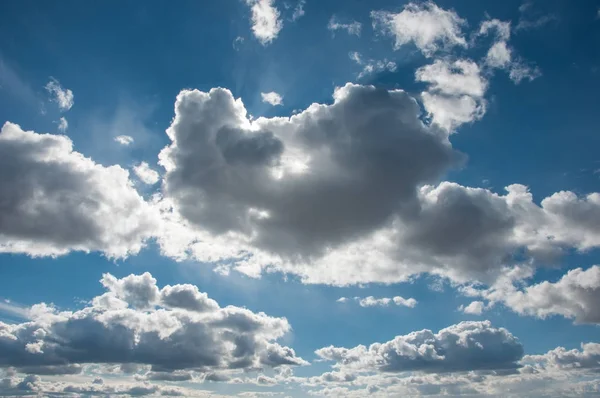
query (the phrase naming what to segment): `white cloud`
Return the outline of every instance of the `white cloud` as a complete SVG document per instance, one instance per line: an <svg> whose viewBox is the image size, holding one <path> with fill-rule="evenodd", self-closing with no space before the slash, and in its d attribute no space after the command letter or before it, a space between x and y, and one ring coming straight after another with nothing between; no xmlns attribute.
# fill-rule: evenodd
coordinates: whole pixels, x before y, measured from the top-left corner
<svg viewBox="0 0 600 398"><path fill-rule="evenodd" d="M131 364L151 365L153 371L170 372L187 369L205 372L220 370L238 370L306 364L292 349L278 344L277 340L285 336L291 329L287 319L270 317L263 313L254 313L246 309L232 306L222 307L192 285L165 286L161 289L156 286L156 280L148 273L118 279L106 273L101 280L107 292L94 298L88 306L76 311L57 311L42 304L32 307L30 321L12 324L0 323L0 350L12 355L0 357L0 367L15 367L28 373L54 374L71 370L59 370L57 366L89 364Z"/></svg>
<svg viewBox="0 0 600 398"><path fill-rule="evenodd" d="M479 98L483 97L486 91L488 83L481 74L480 69L476 63L468 60L458 60L451 63L443 60L437 60L433 63L422 67L417 70L415 75L417 81L425 82L430 84L429 89L432 91L448 95L468 95L475 98Z"/></svg>
<svg viewBox="0 0 600 398"><path fill-rule="evenodd" d="M391 72L395 72L397 68L397 64L395 62L386 60L379 60L378 61L370 60L364 64L363 70L359 74L357 79L361 79L369 75L386 71Z"/></svg>
<svg viewBox="0 0 600 398"><path fill-rule="evenodd" d="M510 79L516 84L519 84L522 80L527 79L531 81L542 75L538 67L528 65L524 60L519 57L514 55L514 51L508 44L511 34L511 26L510 22L504 22L497 19L490 19L482 22L477 36L489 35L491 31L495 31L496 40L488 51L484 61L485 65L492 69L504 69L508 71Z"/></svg>
<svg viewBox="0 0 600 398"><path fill-rule="evenodd" d="M503 279L499 281L488 289L467 289L466 293L470 295L477 295L490 301L492 305L499 302L521 315L529 315L544 318L555 315L559 315L568 318L574 319L576 323L600 323L600 309L597 304L600 299L600 266L593 266L585 271L579 268L570 271L558 281L554 283L547 281L521 288L519 287L520 280ZM525 274L526 278L532 274Z"/></svg>
<svg viewBox="0 0 600 398"><path fill-rule="evenodd" d="M486 110L486 103L484 96L488 86L487 80L482 76L480 68L476 63L469 60L459 60L452 62L445 60L437 60L432 64L427 65L418 69L415 76L417 81L429 83L427 91L421 94L423 105L434 123L447 131L452 132L462 124L469 123L482 118Z"/></svg>
<svg viewBox="0 0 600 398"><path fill-rule="evenodd" d="M480 28L478 35L488 35L491 31L495 31L497 39L500 41L509 41L511 34L511 23L509 22L501 21L497 19L487 19L481 23Z"/></svg>
<svg viewBox="0 0 600 398"><path fill-rule="evenodd" d="M395 72L397 68L397 64L394 62L386 59L380 60L376 60L370 59L366 61L362 58L361 54L357 52L349 52L349 58L359 65L363 67L361 71L356 78L361 79L372 74L378 73L386 71L391 72Z"/></svg>
<svg viewBox="0 0 600 398"><path fill-rule="evenodd" d="M403 306L413 308L416 306L417 302L414 298L405 299L405 298L398 296L391 298L376 298L372 296L362 298L360 297L354 297L353 300L357 302L362 307L388 306L393 303L398 306ZM342 303L345 303L351 299L344 297L342 297L335 301Z"/></svg>
<svg viewBox="0 0 600 398"><path fill-rule="evenodd" d="M58 104L60 110L64 112L70 110L74 103L74 97L73 92L69 89L65 89L61 86L59 81L51 77L51 80L46 84L45 89L53 96L52 100Z"/></svg>
<svg viewBox="0 0 600 398"><path fill-rule="evenodd" d="M346 22L341 22L334 14L330 19L327 27L329 31L335 32L338 30L344 30L350 35L361 36L362 24L356 21Z"/></svg>
<svg viewBox="0 0 600 398"><path fill-rule="evenodd" d="M115 137L114 136L114 141L122 145L127 146L131 145L134 141L133 137L125 135L120 135Z"/></svg>
<svg viewBox="0 0 600 398"><path fill-rule="evenodd" d="M422 99L424 106L431 118L432 122L447 131L452 132L456 130L459 126L481 119L486 111L486 102L479 102L474 98L467 95L457 96L438 95L427 92L422 92Z"/></svg>
<svg viewBox="0 0 600 398"><path fill-rule="evenodd" d="M283 22L280 18L280 13L274 5L274 0L245 0L247 5L251 7L251 14L252 30L254 35L262 45L268 45L275 39L276 39L283 26Z"/></svg>
<svg viewBox="0 0 600 398"><path fill-rule="evenodd" d="M146 184L152 185L157 183L159 181L160 177L159 173L154 170L145 162L141 162L141 163L133 167L134 172L139 179Z"/></svg>
<svg viewBox="0 0 600 398"><path fill-rule="evenodd" d="M568 350L562 347L558 347L541 355L529 355L523 358L523 363L532 363L533 365L542 367L547 370L557 370L562 372L569 371L592 371L596 373L600 370L600 344L596 343L585 343L581 345L581 350L576 349Z"/></svg>
<svg viewBox="0 0 600 398"><path fill-rule="evenodd" d="M483 312L485 308L485 304L483 302L479 301L474 301L465 307L461 305L458 309L466 314L477 315L481 315Z"/></svg>
<svg viewBox="0 0 600 398"><path fill-rule="evenodd" d="M68 122L66 118L65 117L61 117L58 122L58 126L57 127L59 132L63 133L67 131L68 127Z"/></svg>
<svg viewBox="0 0 600 398"><path fill-rule="evenodd" d="M367 347L362 345L351 348L344 348L331 346L319 349L315 352L320 358L334 362L333 367L341 371L359 373L382 372L393 373L397 372L418 371L428 373L437 373L485 370L489 371L496 370L510 371L519 368L519 361L523 356L524 350L517 338L504 328L494 328L488 320L480 322L464 322L445 328L436 333L429 330L416 331L402 336L396 336L393 340L382 343L374 343Z"/></svg>
<svg viewBox="0 0 600 398"><path fill-rule="evenodd" d="M510 64L512 57L511 51L508 47L506 41L499 41L494 44L488 51L486 58L486 64L493 68L506 68Z"/></svg>
<svg viewBox="0 0 600 398"><path fill-rule="evenodd" d="M395 49L407 44L413 42L425 56L430 57L439 50L448 49L454 46L469 47L460 28L467 23L452 10L445 10L440 8L432 2L422 4L408 3L400 13L396 13L385 11L375 11L371 12L374 28L385 34L395 38Z"/></svg>
<svg viewBox="0 0 600 398"><path fill-rule="evenodd" d="M512 66L509 76L510 76L511 80L517 84L524 80L532 81L541 76L541 72L539 68L526 65L521 62L518 62Z"/></svg>
<svg viewBox="0 0 600 398"><path fill-rule="evenodd" d="M261 97L263 102L271 105L274 106L282 105L283 103L283 97L279 94L275 92L269 92L267 93L261 93Z"/></svg>
<svg viewBox="0 0 600 398"><path fill-rule="evenodd" d="M30 131L24 131L17 125L6 122L0 133L0 169L7 170L0 179L0 201L3 205L0 210L0 252L25 253L33 256L65 254L72 250L81 251L100 251L110 257L122 257L139 252L147 238L154 234L158 225L158 215L133 188L127 171L118 166L103 167L73 150L73 145L69 138L61 135L41 134Z"/></svg>

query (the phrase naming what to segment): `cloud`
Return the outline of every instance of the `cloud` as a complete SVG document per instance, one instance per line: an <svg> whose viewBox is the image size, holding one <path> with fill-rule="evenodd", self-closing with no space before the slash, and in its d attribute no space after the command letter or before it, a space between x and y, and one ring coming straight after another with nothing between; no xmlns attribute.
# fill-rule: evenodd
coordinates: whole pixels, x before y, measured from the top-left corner
<svg viewBox="0 0 600 398"><path fill-rule="evenodd" d="M154 202L164 221L157 239L163 254L179 260L193 258L203 262L219 262L218 272L227 273L233 269L252 277L275 271L299 276L303 282L341 285L375 282L391 283L405 281L413 275L427 272L463 283L475 280L491 284L509 268L525 262L535 265L555 262L565 248L587 250L600 244L600 223L595 222L600 204L597 193L581 198L570 192L560 192L536 204L525 185L508 185L505 195L446 182L427 186L459 161L462 156L451 148L446 131L421 122L417 102L403 91L348 84L335 91L333 104L315 104L291 117L248 119L244 104L225 89L182 91L177 99L175 119L167 131L172 143L160 153L160 163L166 170L163 193ZM433 95L478 99L487 87L476 65L468 63L433 64L418 73L429 85Z"/></svg>
<svg viewBox="0 0 600 398"><path fill-rule="evenodd" d="M404 299L403 297L397 296L390 298L376 298L372 296L362 298L360 297L354 297L354 300L358 302L361 307L387 306L392 303L398 306L403 306L413 308L416 306L417 302L414 298ZM351 299L344 297L342 297L335 301L342 303L344 303Z"/></svg>
<svg viewBox="0 0 600 398"><path fill-rule="evenodd" d="M118 166L104 167L74 151L72 142L67 136L43 134L22 130L17 124L5 123L0 134L0 189L0 252L23 253L34 256L66 254L70 251L100 251L110 257L125 257L139 252L158 225L158 216L133 188L127 171Z"/></svg>
<svg viewBox="0 0 600 398"><path fill-rule="evenodd" d="M165 385L124 381L105 380L101 378L80 377L76 379L67 379L45 378L35 375L28 375L24 377L11 376L0 381L0 396L46 396L50 397L69 396L176 396L211 398L223 398L224 396L201 390Z"/></svg>
<svg viewBox="0 0 600 398"><path fill-rule="evenodd" d="M404 45L412 42L426 57L430 57L440 50L446 50L456 46L467 48L468 44L462 32L462 26L466 25L466 21L462 19L452 10L445 10L440 8L432 2L427 2L422 4L408 3L400 13L395 13L387 11L371 11L374 29L383 34L391 36L395 39L395 48L398 49Z"/></svg>
<svg viewBox="0 0 600 398"><path fill-rule="evenodd" d="M274 0L245 0L247 5L251 7L251 14L252 30L254 35L264 47L269 44L275 39L276 39L283 26L283 22L280 18L280 13L274 5Z"/></svg>
<svg viewBox="0 0 600 398"><path fill-rule="evenodd" d="M296 6L292 15L292 21L295 21L305 15L305 12L304 7L306 3L306 0L298 0L298 2Z"/></svg>
<svg viewBox="0 0 600 398"><path fill-rule="evenodd" d="M328 22L327 29L333 32L340 30L344 30L350 35L361 36L362 25L360 22L354 21L344 23L339 20L337 16L333 15Z"/></svg>
<svg viewBox="0 0 600 398"><path fill-rule="evenodd" d="M349 52L349 58L359 65L363 67L362 71L358 74L357 78L361 79L372 74L378 73L386 71L391 72L395 72L397 68L397 64L392 61L388 61L387 59L379 60L375 60L371 59L364 61L360 53L356 52Z"/></svg>
<svg viewBox="0 0 600 398"><path fill-rule="evenodd" d="M239 51L243 44L245 40L244 37L240 36L239 36L235 38L232 44L234 50Z"/></svg>
<svg viewBox="0 0 600 398"><path fill-rule="evenodd" d="M66 118L65 117L61 117L58 122L58 126L57 127L59 132L64 133L68 128L68 122Z"/></svg>
<svg viewBox="0 0 600 398"><path fill-rule="evenodd" d="M493 303L502 303L519 314L545 318L549 316L558 315L568 318L574 319L576 323L589 323L596 324L600 323L600 310L596 304L600 298L600 266L593 266L585 270L578 268L570 271L555 283L546 281L519 289L515 282L520 281L502 280L488 289L478 290L468 290L469 294L481 296Z"/></svg>
<svg viewBox="0 0 600 398"><path fill-rule="evenodd" d="M115 137L114 136L114 141L122 145L127 146L131 145L134 141L133 137L125 135L120 135Z"/></svg>
<svg viewBox="0 0 600 398"><path fill-rule="evenodd" d="M286 319L270 317L263 313L254 313L246 309L232 306L222 307L191 285L177 285L158 288L155 279L148 273L119 279L106 273L101 281L107 292L93 299L89 305L77 311L59 311L41 304L33 307L31 321L12 324L0 323L0 351L8 354L0 357L0 367L13 367L33 370L38 369L45 374L52 370L57 375L56 366L76 366L82 364L151 364L153 371L168 372L187 369L205 372L223 369L252 369L285 365L306 365L305 361L296 356L293 349L279 345L276 341L292 330ZM38 348L27 349L33 345Z"/></svg>
<svg viewBox="0 0 600 398"><path fill-rule="evenodd" d="M526 79L532 81L542 75L540 69L536 66L529 65L521 58L515 55L515 51L508 44L511 34L511 26L510 22L504 22L497 19L489 19L482 22L477 36L483 36L488 35L494 30L496 40L488 51L484 61L485 66L492 69L503 69L508 71L510 79L517 84Z"/></svg>
<svg viewBox="0 0 600 398"><path fill-rule="evenodd" d="M235 100L228 90L213 88L210 92L182 91L177 98L175 119L167 131L172 143L160 153L160 164L166 168L164 194L190 224L216 235L236 233L266 251L292 259L299 255L305 258L321 255L325 250L370 233L386 224L403 204L408 205L416 199L418 184L435 179L446 169L457 162L461 156L452 149L441 132L429 129L418 119L418 104L402 90L388 91L372 87L349 84L336 90L333 105L314 105L305 111L290 118L260 118L251 122L241 101Z"/></svg>
<svg viewBox="0 0 600 398"><path fill-rule="evenodd" d="M282 105L283 103L283 97L279 94L275 92L269 92L267 93L261 93L261 97L263 102L271 105L274 106Z"/></svg>
<svg viewBox="0 0 600 398"><path fill-rule="evenodd" d="M513 370L519 368L519 361L523 356L524 350L517 338L504 328L494 328L488 320L480 322L464 322L442 329L437 333L427 330L413 332L407 335L397 336L392 340L384 343L373 343L368 347L361 345L349 349L331 346L319 349L315 352L320 358L334 362L334 368L348 372L385 372L389 373L415 371L430 373L438 373L483 370Z"/></svg>
<svg viewBox="0 0 600 398"><path fill-rule="evenodd" d="M530 66L521 63L517 63L510 69L510 78L517 84L524 80L532 81L541 76L541 72L539 68Z"/></svg>
<svg viewBox="0 0 600 398"><path fill-rule="evenodd" d="M157 183L159 181L160 177L159 173L149 167L148 163L142 161L141 163L133 167L134 172L139 179L146 184L152 185Z"/></svg>
<svg viewBox="0 0 600 398"><path fill-rule="evenodd" d="M45 89L49 92L52 97L52 101L56 102L58 104L60 111L64 112L70 110L74 104L74 97L73 92L69 89L64 89L58 80L51 78L51 80L46 84Z"/></svg>
<svg viewBox="0 0 600 398"><path fill-rule="evenodd" d="M481 315L483 312L485 308L485 304L481 301L473 301L468 305L464 307L461 305L459 308L459 310L466 314L477 315Z"/></svg>
<svg viewBox="0 0 600 398"><path fill-rule="evenodd" d="M415 75L417 81L424 82L429 84L427 91L421 94L423 104L433 123L448 131L452 132L462 124L469 123L482 118L486 110L486 103L484 96L488 86L487 80L483 77L479 67L475 62L468 60L457 60L453 62L446 60L437 60L432 64L426 65L418 69Z"/></svg>
<svg viewBox="0 0 600 398"><path fill-rule="evenodd" d="M528 355L523 358L523 363L529 363L547 370L570 371L585 371L597 373L600 372L600 344L596 343L583 343L580 350L576 349L568 350L562 347L558 347L541 355Z"/></svg>
<svg viewBox="0 0 600 398"><path fill-rule="evenodd" d="M520 16L517 24L515 28L516 31L521 31L535 29L540 28L552 22L556 22L560 19L556 15L550 14L544 14L535 9L533 1L524 1L522 5L519 8Z"/></svg>

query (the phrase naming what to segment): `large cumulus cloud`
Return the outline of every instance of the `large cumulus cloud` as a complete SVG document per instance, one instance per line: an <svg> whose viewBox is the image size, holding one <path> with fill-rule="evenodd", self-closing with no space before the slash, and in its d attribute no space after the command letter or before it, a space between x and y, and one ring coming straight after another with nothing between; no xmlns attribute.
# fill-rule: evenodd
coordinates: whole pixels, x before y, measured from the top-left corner
<svg viewBox="0 0 600 398"><path fill-rule="evenodd" d="M0 133L0 251L23 253L34 255L60 255L72 250L100 251L111 257L121 257L139 252L145 240L153 234L158 221L153 211L132 186L127 171L118 166L103 167L73 150L73 144L69 138L61 135L41 134L30 131L24 131L17 125L6 122Z"/></svg>
<svg viewBox="0 0 600 398"><path fill-rule="evenodd" d="M248 369L307 364L290 348L281 346L276 341L291 330L286 318L276 318L233 306L222 307L191 285L166 286L159 290L153 277L147 273L118 279L107 273L101 281L108 291L92 300L89 306L74 312L60 312L46 305L35 305L30 312L31 320L17 324L0 323L0 367L15 367L24 372L48 374L57 374L57 368L78 364L138 364L151 365L154 370L168 372L180 369L192 369L202 372L224 369Z"/></svg>
<svg viewBox="0 0 600 398"><path fill-rule="evenodd" d="M235 100L228 90L214 89L209 92L184 91L179 95L175 106L176 116L167 132L173 143L161 152L160 158L167 171L165 178L165 194L173 199L182 215L192 223L215 234L238 232L252 237L252 243L266 250L291 255L313 256L370 232L390 221L392 215L415 204L419 185L435 180L460 157L451 147L443 133L426 127L419 118L419 110L416 101L403 91L390 91L349 84L337 90L333 105L313 105L304 112L289 118L259 119L251 124L241 100Z"/></svg>
<svg viewBox="0 0 600 398"><path fill-rule="evenodd" d="M403 91L348 84L335 91L333 104L315 104L291 117L249 119L242 101L224 89L182 91L176 100L174 121L167 131L172 143L160 153L160 161L166 170L163 194L154 200L164 219L158 241L164 254L179 259L191 257L208 262L219 262L219 272L228 272L232 268L256 278L265 270L299 275L305 282L343 285L367 282L397 282L427 271L461 282L475 280L491 283L509 267L519 263L542 264L554 262L566 247L587 250L600 244L598 224L593 222L600 208L596 193L582 198L570 192L556 193L537 204L527 187L517 184L508 186L504 194L437 180L463 157L451 147L447 130L423 123L417 102ZM422 69L423 79L444 92L466 91L480 97L488 84L474 75L457 84L452 74L433 75L434 70ZM476 66L464 62L464 69L476 71ZM446 71L441 63L435 68Z"/></svg>

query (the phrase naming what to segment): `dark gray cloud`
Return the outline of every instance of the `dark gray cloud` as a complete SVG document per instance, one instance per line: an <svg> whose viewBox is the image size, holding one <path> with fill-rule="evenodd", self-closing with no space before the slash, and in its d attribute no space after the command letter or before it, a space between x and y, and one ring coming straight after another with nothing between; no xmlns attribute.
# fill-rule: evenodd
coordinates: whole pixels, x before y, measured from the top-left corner
<svg viewBox="0 0 600 398"><path fill-rule="evenodd" d="M315 256L325 250L366 234L383 225L399 210L415 203L418 185L435 180L460 159L460 155L452 149L443 133L426 127L419 118L419 109L416 101L403 91L390 91L348 84L336 91L333 105L314 105L302 113L290 118L259 119L251 124L241 101L235 100L228 90L214 89L207 93L196 91L182 91L177 98L175 119L167 132L173 143L161 152L161 162L167 169L165 180L165 195L173 199L182 215L192 223L215 234L231 231L252 235L254 244L267 250L288 256Z"/></svg>

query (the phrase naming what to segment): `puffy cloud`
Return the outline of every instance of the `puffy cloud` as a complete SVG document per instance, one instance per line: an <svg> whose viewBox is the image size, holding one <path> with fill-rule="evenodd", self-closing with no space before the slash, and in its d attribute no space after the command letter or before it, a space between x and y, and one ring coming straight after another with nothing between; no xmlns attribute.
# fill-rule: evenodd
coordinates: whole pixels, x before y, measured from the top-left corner
<svg viewBox="0 0 600 398"><path fill-rule="evenodd" d="M254 35L262 45L269 45L278 35L283 26L283 22L280 18L280 14L278 10L274 5L274 0L245 0L247 5L251 7L251 14L252 30Z"/></svg>
<svg viewBox="0 0 600 398"><path fill-rule="evenodd" d="M120 135L115 137L114 136L114 141L122 145L127 146L131 145L134 141L133 137L125 135Z"/></svg>
<svg viewBox="0 0 600 398"><path fill-rule="evenodd" d="M528 286L520 290L516 283L510 280L498 282L488 289L468 289L465 293L482 297L493 303L502 303L519 314L528 315L544 318L554 315L558 315L573 319L578 323L600 323L600 310L597 304L600 299L600 266L593 266L585 271L579 268L570 271L555 283L546 281Z"/></svg>
<svg viewBox="0 0 600 398"><path fill-rule="evenodd" d="M485 304L481 301L473 301L468 305L463 307L462 304L458 309L466 314L477 315L481 315L483 312L485 308Z"/></svg>
<svg viewBox="0 0 600 398"><path fill-rule="evenodd" d="M279 94L275 92L269 92L267 93L261 93L261 97L263 102L271 105L274 106L282 105L283 103L283 97Z"/></svg>
<svg viewBox="0 0 600 398"><path fill-rule="evenodd" d="M23 253L35 256L64 254L72 250L83 251L100 251L111 257L122 257L140 252L145 240L155 233L158 222L157 214L133 188L127 171L118 166L104 167L74 151L72 142L67 136L43 134L23 130L17 125L6 122L0 133L0 229L0 252Z"/></svg>
<svg viewBox="0 0 600 398"><path fill-rule="evenodd" d="M149 166L147 162L141 162L141 163L133 167L133 170L136 175L143 183L151 185L155 184L160 180L160 175L154 170Z"/></svg>
<svg viewBox="0 0 600 398"><path fill-rule="evenodd" d="M580 350L576 349L568 350L562 347L558 347L541 355L529 355L523 358L523 362L532 364L543 368L547 370L574 371L589 371L597 373L600 372L600 344L596 343L583 343Z"/></svg>
<svg viewBox="0 0 600 398"><path fill-rule="evenodd" d="M199 291L196 286L188 284L182 284L173 286L166 285L161 291L161 301L163 305L169 308L178 308L196 312L208 312L213 311L218 308L217 302L209 298L207 294Z"/></svg>
<svg viewBox="0 0 600 398"><path fill-rule="evenodd" d="M73 92L69 89L63 88L58 80L51 78L51 80L46 84L45 88L52 97L52 101L57 103L60 110L64 112L70 110L74 103L74 96Z"/></svg>
<svg viewBox="0 0 600 398"><path fill-rule="evenodd" d="M246 309L230 306L223 308L190 285L167 286L160 290L156 285L156 280L148 273L118 279L106 273L101 280L108 292L93 299L90 306L74 312L60 312L43 306L32 313L31 321L13 324L0 323L0 352L7 353L0 358L0 367L17 367L31 373L54 374L74 373L68 369L77 369L78 364L138 364L151 365L154 372L167 372L186 369L206 372L222 369L251 369L284 365L302 365L307 364L290 348L279 345L276 341L291 330L287 319L270 317L263 313L254 313ZM120 301L121 305L105 306L105 297L112 297L113 303ZM33 343L38 349L28 349Z"/></svg>
<svg viewBox="0 0 600 398"><path fill-rule="evenodd" d="M361 36L362 25L359 21L343 22L340 21L337 16L333 15L330 19L327 26L328 30L335 32L338 30L344 30L350 35Z"/></svg>
<svg viewBox="0 0 600 398"><path fill-rule="evenodd" d="M164 192L154 203L164 219L158 241L164 254L178 259L193 258L206 262L220 262L218 272L227 273L231 268L257 278L265 270L299 275L304 282L343 285L368 282L399 282L424 272L434 273L462 283L473 280L491 283L507 269L521 262L542 263L555 260L564 248L573 247L584 250L600 245L598 224L593 222L598 205L597 193L581 198L567 191L556 194L536 205L526 186L509 185L506 195L446 182L425 186L462 158L450 145L447 134L435 124L427 126L420 120L417 102L404 92L349 84L335 91L333 104L315 104L291 117L248 119L244 104L224 89L182 91L177 99L174 120L167 132L172 143L160 153L160 164L165 167ZM487 86L476 65L468 60L450 64L440 61L419 70L418 75L437 96L481 97Z"/></svg>
<svg viewBox="0 0 600 398"><path fill-rule="evenodd" d="M488 320L481 322L462 322L434 333L428 329L397 337L385 343L374 343L368 347L361 345L350 349L331 346L317 350L316 354L323 359L335 362L334 367L344 371L367 372L395 372L418 371L429 373L457 372L479 370L512 371L520 366L518 362L523 356L524 350L517 338L504 328L494 328Z"/></svg>
<svg viewBox="0 0 600 398"><path fill-rule="evenodd" d="M291 117L248 119L243 102L224 89L181 91L175 106L175 117L167 132L172 143L160 153L160 164L166 168L164 191L153 203L164 219L158 241L164 254L180 260L191 257L206 262L221 262L217 270L223 274L233 269L256 278L264 271L279 271L300 276L304 282L343 285L368 282L398 282L427 271L462 283L473 280L491 283L509 268L522 262L543 263L554 261L564 248L588 249L600 245L595 213L600 206L596 193L580 198L569 192L558 193L536 204L526 186L510 185L505 195L446 182L427 186L462 157L451 148L446 132L421 122L417 102L404 92L349 84L335 91L333 104L315 104ZM469 61L437 61L416 72L435 95L481 99L488 85L477 65Z"/></svg>
<svg viewBox="0 0 600 398"><path fill-rule="evenodd" d="M463 94L478 98L483 97L487 88L487 81L481 76L479 67L476 63L466 60L459 60L449 63L443 60L436 60L433 64L427 65L420 68L416 71L416 77L417 81L429 83L430 90L449 95L461 95Z"/></svg>
<svg viewBox="0 0 600 398"><path fill-rule="evenodd" d="M486 108L486 103L484 96L488 86L487 80L483 77L477 64L468 60L459 60L452 62L445 60L437 60L432 64L424 66L416 70L416 80L430 84L428 90L422 94L423 105L434 123L451 132L461 125L480 119L484 115Z"/></svg>
<svg viewBox="0 0 600 398"><path fill-rule="evenodd" d="M403 306L413 308L416 306L417 302L414 298L405 299L405 298L398 296L391 298L376 298L372 296L362 298L360 297L354 297L354 300L358 302L361 307L386 306L390 305L392 303L399 306ZM346 303L349 299L345 297L342 297L335 301L342 303Z"/></svg>
<svg viewBox="0 0 600 398"><path fill-rule="evenodd" d="M444 134L426 126L418 119L418 104L402 90L388 91L372 87L349 84L336 90L333 105L313 105L305 111L290 118L260 118L251 122L241 101L235 100L228 90L214 89L207 93L195 90L181 92L176 103L176 117L167 132L173 143L160 153L160 162L167 170L165 177L165 195L173 200L181 215L191 223L214 234L239 233L252 240L252 244L278 255L307 258L324 253L327 249L369 233L382 226L404 205L409 206L417 199L417 185L436 178L461 157L449 145Z"/></svg>
<svg viewBox="0 0 600 398"><path fill-rule="evenodd" d="M441 49L448 49L454 46L469 47L461 28L467 23L452 10L445 10L440 8L432 2L427 2L422 4L408 3L400 13L396 13L385 11L375 11L371 12L374 28L385 34L395 38L395 48L397 49L406 44L413 42L425 56L429 57Z"/></svg>

